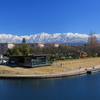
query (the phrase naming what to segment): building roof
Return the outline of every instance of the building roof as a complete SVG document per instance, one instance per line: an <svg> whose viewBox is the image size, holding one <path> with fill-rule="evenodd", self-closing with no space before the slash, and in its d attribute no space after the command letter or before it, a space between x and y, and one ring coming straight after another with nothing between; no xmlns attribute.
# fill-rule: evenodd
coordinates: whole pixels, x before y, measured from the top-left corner
<svg viewBox="0 0 100 100"><path fill-rule="evenodd" d="M8 56L11 57L37 57L40 56L38 57L42 56L40 57L45 56L51 56L51 54L41 54L39 55L26 55L16 56L12 55L14 56Z"/></svg>

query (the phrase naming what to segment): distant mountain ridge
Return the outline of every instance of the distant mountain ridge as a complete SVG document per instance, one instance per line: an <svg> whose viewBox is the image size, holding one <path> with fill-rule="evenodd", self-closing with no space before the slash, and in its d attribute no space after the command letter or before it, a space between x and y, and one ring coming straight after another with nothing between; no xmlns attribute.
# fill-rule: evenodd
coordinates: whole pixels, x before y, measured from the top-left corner
<svg viewBox="0 0 100 100"><path fill-rule="evenodd" d="M27 43L31 43L35 42L40 43L51 43L66 44L73 44L80 43L78 44L82 43L86 43L89 36L87 34L73 33L58 33L50 34L42 32L42 33L31 35L27 36L29 35L21 36L14 35L8 34L0 34L0 43L21 43L23 38L25 38ZM96 34L96 35L98 39L99 41L100 39L100 34Z"/></svg>

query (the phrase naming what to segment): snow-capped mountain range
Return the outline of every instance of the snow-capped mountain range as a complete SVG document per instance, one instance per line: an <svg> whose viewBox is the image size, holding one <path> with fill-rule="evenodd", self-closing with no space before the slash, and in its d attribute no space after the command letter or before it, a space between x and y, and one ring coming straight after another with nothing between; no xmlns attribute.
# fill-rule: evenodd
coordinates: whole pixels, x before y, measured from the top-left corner
<svg viewBox="0 0 100 100"><path fill-rule="evenodd" d="M37 34L33 35L29 35L28 37L28 35L22 36L13 35L9 34L0 34L0 43L21 43L23 38L25 38L27 43L31 43L35 42L40 43L53 43L64 44L68 44L72 43L70 44L80 43L78 44L82 43L86 43L89 36L90 35L85 34L75 33L58 33L50 34L42 32L42 33ZM98 39L99 41L100 39L100 34L96 34L96 35Z"/></svg>

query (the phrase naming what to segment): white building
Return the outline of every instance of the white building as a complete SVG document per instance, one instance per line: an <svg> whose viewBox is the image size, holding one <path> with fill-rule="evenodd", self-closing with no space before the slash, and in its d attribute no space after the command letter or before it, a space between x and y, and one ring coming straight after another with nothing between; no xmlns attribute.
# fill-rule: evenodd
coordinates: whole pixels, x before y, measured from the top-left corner
<svg viewBox="0 0 100 100"><path fill-rule="evenodd" d="M51 43L47 43L49 44L45 44L45 47L59 47L59 44Z"/></svg>
<svg viewBox="0 0 100 100"><path fill-rule="evenodd" d="M44 44L42 43L29 43L31 48L39 48L37 47L42 48L44 47Z"/></svg>
<svg viewBox="0 0 100 100"><path fill-rule="evenodd" d="M42 43L18 43L20 44L15 44L15 46L22 46L26 44L30 46L30 48L35 48L35 49L39 47L39 48L43 48L44 46L44 44Z"/></svg>
<svg viewBox="0 0 100 100"><path fill-rule="evenodd" d="M15 46L14 43L0 43L0 54L7 54L7 50L13 48Z"/></svg>

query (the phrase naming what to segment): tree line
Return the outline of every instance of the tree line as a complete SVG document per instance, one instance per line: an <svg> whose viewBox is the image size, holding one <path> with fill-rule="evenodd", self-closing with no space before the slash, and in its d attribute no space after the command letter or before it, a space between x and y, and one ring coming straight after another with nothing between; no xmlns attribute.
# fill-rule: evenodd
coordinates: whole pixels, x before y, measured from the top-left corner
<svg viewBox="0 0 100 100"><path fill-rule="evenodd" d="M88 37L87 44L80 45L74 46L76 45L59 45L59 47L51 47L35 48L30 48L30 45L28 44L24 44L20 46L15 46L14 48L10 49L8 49L9 56L10 55L26 55L41 54L50 54L54 57L59 57L57 58L65 56L63 57L70 57L68 56L75 57L79 57L80 55L81 54L85 52L89 55L87 56L100 56L100 45L95 34L95 33L90 32L90 36Z"/></svg>

